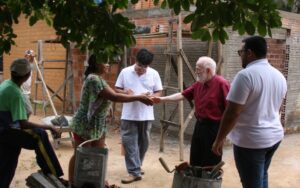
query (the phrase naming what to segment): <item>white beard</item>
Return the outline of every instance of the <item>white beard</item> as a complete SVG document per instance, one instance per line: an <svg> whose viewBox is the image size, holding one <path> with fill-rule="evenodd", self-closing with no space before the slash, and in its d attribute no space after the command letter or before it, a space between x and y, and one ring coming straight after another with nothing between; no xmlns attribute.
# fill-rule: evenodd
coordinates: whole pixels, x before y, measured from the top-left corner
<svg viewBox="0 0 300 188"><path fill-rule="evenodd" d="M200 78L197 74L197 78L196 76L197 80L198 81L202 83L204 83L207 79L207 74L203 74Z"/></svg>

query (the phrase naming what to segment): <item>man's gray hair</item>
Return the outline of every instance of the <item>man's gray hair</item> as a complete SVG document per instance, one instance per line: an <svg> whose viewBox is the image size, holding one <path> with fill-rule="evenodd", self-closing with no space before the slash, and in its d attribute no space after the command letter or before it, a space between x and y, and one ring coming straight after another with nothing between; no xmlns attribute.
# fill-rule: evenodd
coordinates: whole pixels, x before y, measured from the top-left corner
<svg viewBox="0 0 300 188"><path fill-rule="evenodd" d="M197 61L196 65L200 65L204 67L205 68L209 68L214 76L216 73L216 62L211 58L207 56L203 56L201 57L197 60Z"/></svg>

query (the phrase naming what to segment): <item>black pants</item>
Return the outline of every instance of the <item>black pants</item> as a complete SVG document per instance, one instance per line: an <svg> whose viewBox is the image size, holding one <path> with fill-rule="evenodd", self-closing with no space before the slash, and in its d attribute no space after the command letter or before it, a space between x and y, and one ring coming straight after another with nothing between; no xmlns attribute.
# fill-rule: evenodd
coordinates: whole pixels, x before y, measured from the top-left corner
<svg viewBox="0 0 300 188"><path fill-rule="evenodd" d="M193 166L202 166L200 167L209 166L213 166L217 164L222 160L222 156L215 155L212 151L212 146L217 134L219 127L219 122L212 121L210 120L205 119L203 120L197 120L194 130L191 143L190 156L190 164Z"/></svg>
<svg viewBox="0 0 300 188"><path fill-rule="evenodd" d="M31 150L35 150L37 162L44 174L48 174L49 173L59 177L63 175L63 172L55 153L49 141L48 136L45 130L36 128L34 129L28 129L24 130L14 129L8 129L3 131L0 135L0 188L8 188L14 176L15 172L18 162L18 158L22 148Z"/></svg>

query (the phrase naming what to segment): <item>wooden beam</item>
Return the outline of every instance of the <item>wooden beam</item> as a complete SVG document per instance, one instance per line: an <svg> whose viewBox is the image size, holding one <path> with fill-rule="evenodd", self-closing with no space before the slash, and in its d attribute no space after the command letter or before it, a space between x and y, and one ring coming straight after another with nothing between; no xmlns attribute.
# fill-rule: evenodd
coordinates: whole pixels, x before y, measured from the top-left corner
<svg viewBox="0 0 300 188"><path fill-rule="evenodd" d="M179 117L180 131L179 135L180 143L179 147L180 153L180 159L182 162L184 158L183 154L184 148L184 131L182 128L182 127L184 124L184 104L182 100L180 101L179 102L179 107L178 111ZM182 90L183 92L183 67L182 58L180 54L177 55L178 74L178 86L181 92ZM177 36L177 51L178 53L181 49L182 51L182 13L179 13L178 17Z"/></svg>
<svg viewBox="0 0 300 188"><path fill-rule="evenodd" d="M188 115L184 123L183 129L184 131L193 117L195 112L195 111L194 107Z"/></svg>
<svg viewBox="0 0 300 188"><path fill-rule="evenodd" d="M168 86L171 75L170 73L171 69L171 63L172 57L169 53L167 60L165 68L164 76L164 80L163 84L164 86ZM173 22L169 22L169 30L167 47L166 51L170 52L172 48L173 27ZM161 125L161 129L160 142L160 152L163 152L164 150L164 138L166 130L162 123ZM161 118L159 119L165 120L166 118L166 110L167 108L165 103L163 103L162 108L163 108L162 111ZM168 92L167 87L163 92L164 96L168 96ZM174 14L172 13L174 12L170 11L168 13L172 20Z"/></svg>
<svg viewBox="0 0 300 188"><path fill-rule="evenodd" d="M188 59L183 50L182 48L180 51L180 54L188 68L195 82L197 80L196 77L196 76L195 72L190 63Z"/></svg>
<svg viewBox="0 0 300 188"><path fill-rule="evenodd" d="M212 56L213 40L209 40L211 41L208 41L208 49L207 56L210 57Z"/></svg>
<svg viewBox="0 0 300 188"><path fill-rule="evenodd" d="M173 69L174 69L176 75L179 77L179 75L180 71L178 74L178 67L173 57L171 59ZM182 81L183 88L182 89L178 88L179 91L177 92L182 92L183 90L187 88L185 82ZM193 106L194 106L192 102L188 100L188 102L191 108L193 108ZM180 54L178 52L178 56L181 58ZM183 76L183 67L182 69L182 78Z"/></svg>
<svg viewBox="0 0 300 188"><path fill-rule="evenodd" d="M219 40L218 42L218 59L216 71L216 74L220 75L222 71L223 57L223 46L221 42Z"/></svg>
<svg viewBox="0 0 300 188"><path fill-rule="evenodd" d="M161 123L174 126L177 127L181 126L180 125L171 121L165 120L160 120Z"/></svg>

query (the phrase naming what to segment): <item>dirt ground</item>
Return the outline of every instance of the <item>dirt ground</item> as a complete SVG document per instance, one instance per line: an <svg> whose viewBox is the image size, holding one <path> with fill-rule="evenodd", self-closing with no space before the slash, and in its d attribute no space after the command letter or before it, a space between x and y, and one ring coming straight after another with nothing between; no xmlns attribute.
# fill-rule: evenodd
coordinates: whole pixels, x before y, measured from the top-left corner
<svg viewBox="0 0 300 188"><path fill-rule="evenodd" d="M152 133L150 147L145 159L143 167L145 171L142 181L126 185L120 183L121 178L127 175L125 165L124 158L121 154L120 139L119 133L111 130L107 137L107 144L109 148L109 154L107 172L107 176L106 178L110 184L116 184L124 188L170 188L172 184L173 174L167 173L160 164L158 160L159 157L163 157L170 168L172 168L180 163L179 158L179 150L178 139L170 136L166 138L164 154L159 152L159 133ZM286 135L282 143L274 156L269 172L269 188L294 188L299 186L300 182L300 133L295 134ZM11 186L13 188L22 188L26 187L26 182L25 180L30 174L35 172L39 169L35 161L35 155L33 151L23 150L19 158L19 162L17 170ZM224 148L224 156L223 160L225 161L223 182L222 185L223 188L238 188L242 187L240 183L238 174L235 167L232 152L232 148L229 146ZM70 142L62 142L60 146L56 151L57 155L65 173L64 178L68 178L68 162L73 150ZM189 157L189 141L187 141L185 145L184 157L187 161ZM31 118L34 121L39 121L40 117L35 116Z"/></svg>

